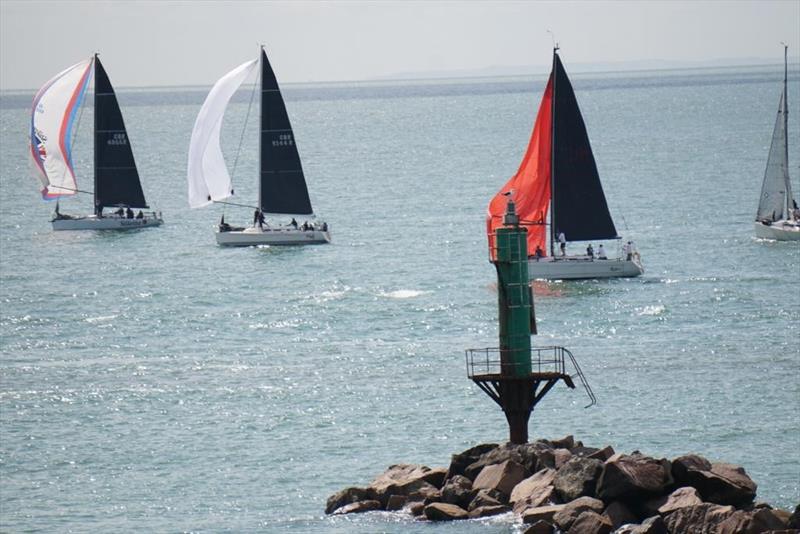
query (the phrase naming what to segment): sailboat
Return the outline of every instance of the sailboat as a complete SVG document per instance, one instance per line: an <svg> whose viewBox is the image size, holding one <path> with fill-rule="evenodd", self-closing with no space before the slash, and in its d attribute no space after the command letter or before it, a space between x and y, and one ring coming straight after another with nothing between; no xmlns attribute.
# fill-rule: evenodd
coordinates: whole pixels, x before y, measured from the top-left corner
<svg viewBox="0 0 800 534"><path fill-rule="evenodd" d="M190 207L195 208L217 203L254 208L253 224L246 227L231 226L222 218L216 230L216 242L223 246L294 245L328 243L331 239L328 224L315 219L294 136L283 99L274 73L262 45L258 58L241 64L218 80L209 93L196 119L190 143L188 163L188 195ZM232 96L260 62L259 193L255 207L226 201L234 192L220 145L220 133L223 115ZM292 222L288 224L268 224L263 214L292 215ZM305 216L306 220L300 226L293 216Z"/></svg>
<svg viewBox="0 0 800 534"><path fill-rule="evenodd" d="M784 45L784 58L785 62L783 91L781 96L761 191L756 220L754 224L755 236L759 238L782 241L789 240L800 240L800 211L792 194L788 162L788 96L787 85L788 63L788 47Z"/></svg>
<svg viewBox="0 0 800 534"><path fill-rule="evenodd" d="M162 225L163 221L160 213L141 211L149 208L144 196L129 140L114 90L97 54L64 70L47 82L37 93L33 102L31 117L30 148L36 174L42 185L41 193L45 200L57 200L52 223L53 230L89 230L130 229ZM94 87L94 172L93 191L78 189L72 157L73 140L79 124L84 98L93 76L95 80ZM86 216L67 215L60 212L59 200L77 193L92 194L94 201L94 213ZM104 208L118 208L115 212L103 214ZM140 210L134 215L133 209Z"/></svg>
<svg viewBox="0 0 800 534"><path fill-rule="evenodd" d="M582 116L571 84L560 59L557 45L553 51L552 70L543 95L529 145L517 172L490 201L487 217L487 230L492 255L494 230L501 226L508 196L512 196L522 223L528 226L529 279L583 279L629 277L640 276L644 271L640 257L631 241L622 246L622 256L609 257L599 250L577 255L566 255L566 242L620 239L609 211ZM547 244L549 236L549 255Z"/></svg>

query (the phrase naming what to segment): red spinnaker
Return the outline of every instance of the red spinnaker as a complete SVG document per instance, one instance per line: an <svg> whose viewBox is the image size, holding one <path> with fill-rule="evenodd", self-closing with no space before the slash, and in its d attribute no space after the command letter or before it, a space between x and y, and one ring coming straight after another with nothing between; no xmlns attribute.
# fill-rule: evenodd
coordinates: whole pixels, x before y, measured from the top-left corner
<svg viewBox="0 0 800 534"><path fill-rule="evenodd" d="M487 229L491 257L495 257L493 238L494 231L502 225L502 217L506 210L507 197L502 194L514 190L512 197L516 205L516 210L522 223L526 225L528 230L528 254L533 255L538 245L546 256L546 220L551 193L552 93L552 73L545 89L527 150L517 172L498 192L489 203L487 217Z"/></svg>

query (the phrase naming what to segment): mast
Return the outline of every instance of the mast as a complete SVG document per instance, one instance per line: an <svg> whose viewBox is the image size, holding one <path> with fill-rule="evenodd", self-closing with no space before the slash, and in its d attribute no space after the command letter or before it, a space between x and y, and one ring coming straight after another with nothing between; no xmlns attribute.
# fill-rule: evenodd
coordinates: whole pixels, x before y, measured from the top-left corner
<svg viewBox="0 0 800 534"><path fill-rule="evenodd" d="M792 200L791 181L789 176L788 155L788 138L789 134L788 125L788 85L787 81L788 75L788 45L784 44L784 90L783 94L784 106L783 112L784 130L784 160L786 167L786 171L784 176L785 180L785 187L786 193L784 197L785 204L784 209L784 216L787 220L791 219L790 215L793 209Z"/></svg>
<svg viewBox="0 0 800 534"><path fill-rule="evenodd" d="M94 78L95 82L94 99L94 104L93 123L94 128L93 133L93 188L93 207L95 215L99 215L100 210L98 206L98 200L97 196L98 186L97 181L99 161L98 158L97 137L96 133L98 129L99 119L98 104L97 78L95 74ZM92 65L92 69L96 69L98 54L95 53Z"/></svg>
<svg viewBox="0 0 800 534"><path fill-rule="evenodd" d="M555 258L555 251L556 233L554 213L555 203L555 129L556 77L556 55L559 48L556 42L553 49L553 58L551 74L552 85L551 106L551 127L550 182L550 247L551 257Z"/></svg>
<svg viewBox="0 0 800 534"><path fill-rule="evenodd" d="M263 133L264 107L263 103L263 85L264 79L263 74L264 46L262 43L259 47L259 75L258 73L260 87L259 124L259 163L258 167L259 171L258 178L258 194L256 203L260 212L262 208L261 197L262 199L262 175L263 141L262 143Z"/></svg>

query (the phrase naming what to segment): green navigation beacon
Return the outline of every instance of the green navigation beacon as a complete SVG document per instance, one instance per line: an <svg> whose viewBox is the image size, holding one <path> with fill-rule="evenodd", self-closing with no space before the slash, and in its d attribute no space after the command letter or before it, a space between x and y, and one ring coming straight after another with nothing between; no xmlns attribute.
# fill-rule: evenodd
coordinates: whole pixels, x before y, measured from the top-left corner
<svg viewBox="0 0 800 534"><path fill-rule="evenodd" d="M560 379L570 388L575 388L573 378L579 379L590 398L590 406L595 403L595 398L578 365L571 353L563 347L532 347L531 335L536 333L533 295L528 276L527 229L521 224L510 195L502 225L490 237L492 263L496 267L499 317L499 348L470 349L466 351L468 376L503 409L509 425L510 441L517 444L527 443L529 419L534 407ZM565 358L569 360L573 373L566 373Z"/></svg>

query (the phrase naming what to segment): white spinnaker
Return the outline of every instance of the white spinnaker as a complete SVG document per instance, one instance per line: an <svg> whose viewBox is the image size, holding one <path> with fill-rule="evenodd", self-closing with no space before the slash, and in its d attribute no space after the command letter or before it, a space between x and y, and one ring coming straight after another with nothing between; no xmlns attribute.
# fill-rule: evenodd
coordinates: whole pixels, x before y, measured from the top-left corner
<svg viewBox="0 0 800 534"><path fill-rule="evenodd" d="M45 198L76 194L76 185L71 156L71 142L72 130L84 95L91 77L91 64L93 60L90 58L65 69L50 80L41 88L34 98L31 121L31 155L36 165L37 175L42 185Z"/></svg>
<svg viewBox="0 0 800 534"><path fill-rule="evenodd" d="M257 59L242 64L225 75L213 86L198 115L192 133L189 150L187 177L189 206L193 208L205 206L216 200L222 200L231 196L231 179L225 164L220 143L220 135L223 115L232 96L248 76L257 63Z"/></svg>

